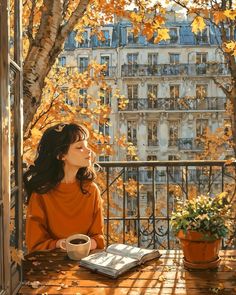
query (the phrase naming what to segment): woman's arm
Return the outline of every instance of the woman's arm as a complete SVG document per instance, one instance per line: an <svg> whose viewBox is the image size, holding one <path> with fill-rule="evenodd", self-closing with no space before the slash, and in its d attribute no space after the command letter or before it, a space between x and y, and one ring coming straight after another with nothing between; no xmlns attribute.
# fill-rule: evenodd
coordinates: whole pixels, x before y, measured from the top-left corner
<svg viewBox="0 0 236 295"><path fill-rule="evenodd" d="M104 221L102 204L102 200L101 198L99 189L96 186L95 193L95 203L94 208L93 221L88 233L92 241L92 246L96 247L93 249L100 248L98 249L102 249L105 247L104 230Z"/></svg>
<svg viewBox="0 0 236 295"><path fill-rule="evenodd" d="M26 223L26 243L29 253L38 250L45 250L52 249L56 248L56 244L58 240L51 237L47 229L47 218L46 213L44 209L42 200L42 196L35 193L33 193L30 199L27 210Z"/></svg>

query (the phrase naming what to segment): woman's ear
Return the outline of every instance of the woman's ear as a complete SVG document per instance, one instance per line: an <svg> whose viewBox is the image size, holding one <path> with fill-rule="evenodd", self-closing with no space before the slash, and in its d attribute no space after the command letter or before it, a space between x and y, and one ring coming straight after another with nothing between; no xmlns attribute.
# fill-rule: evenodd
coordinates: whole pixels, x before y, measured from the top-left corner
<svg viewBox="0 0 236 295"><path fill-rule="evenodd" d="M60 154L58 154L56 158L59 160L64 160L64 155Z"/></svg>

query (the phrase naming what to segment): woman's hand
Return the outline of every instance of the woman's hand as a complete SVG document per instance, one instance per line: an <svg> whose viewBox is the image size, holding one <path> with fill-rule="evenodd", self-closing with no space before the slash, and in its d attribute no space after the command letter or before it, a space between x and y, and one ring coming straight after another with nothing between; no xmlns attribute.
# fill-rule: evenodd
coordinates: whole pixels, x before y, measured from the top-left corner
<svg viewBox="0 0 236 295"><path fill-rule="evenodd" d="M59 239L56 243L56 248L65 249L64 246L65 248L65 243L66 239Z"/></svg>
<svg viewBox="0 0 236 295"><path fill-rule="evenodd" d="M90 250L93 250L97 248L97 244L96 240L95 240L91 238L91 246Z"/></svg>

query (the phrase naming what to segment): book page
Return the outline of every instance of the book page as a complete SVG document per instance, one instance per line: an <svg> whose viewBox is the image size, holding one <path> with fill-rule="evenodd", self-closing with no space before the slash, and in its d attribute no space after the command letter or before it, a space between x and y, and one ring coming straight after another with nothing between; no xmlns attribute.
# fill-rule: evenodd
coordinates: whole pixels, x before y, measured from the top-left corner
<svg viewBox="0 0 236 295"><path fill-rule="evenodd" d="M105 252L100 252L98 253L92 254L82 259L81 258L80 265L84 266L96 271L106 273L115 276L132 267L136 265L137 265L137 260L132 258L120 256Z"/></svg>
<svg viewBox="0 0 236 295"><path fill-rule="evenodd" d="M145 249L128 245L122 244L113 244L109 246L108 247L106 251L109 253L111 253L127 257L129 257L140 260L145 256L150 256L150 259L157 257L159 257L159 251L155 249Z"/></svg>

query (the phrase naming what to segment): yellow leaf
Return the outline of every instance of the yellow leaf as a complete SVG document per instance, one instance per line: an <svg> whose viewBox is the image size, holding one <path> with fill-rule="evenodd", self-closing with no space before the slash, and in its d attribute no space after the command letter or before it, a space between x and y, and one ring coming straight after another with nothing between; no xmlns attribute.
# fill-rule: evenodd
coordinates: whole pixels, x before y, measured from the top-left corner
<svg viewBox="0 0 236 295"><path fill-rule="evenodd" d="M227 52L231 52L233 53L231 54L236 56L236 42L232 41L231 41L227 43L225 43L225 51Z"/></svg>
<svg viewBox="0 0 236 295"><path fill-rule="evenodd" d="M236 11L234 10L226 10L225 12L224 10L224 15L232 20L234 20L236 17Z"/></svg>
<svg viewBox="0 0 236 295"><path fill-rule="evenodd" d="M154 40L154 43L157 43L162 40L166 40L170 39L169 33L169 29L158 29L157 32L157 36Z"/></svg>
<svg viewBox="0 0 236 295"><path fill-rule="evenodd" d="M24 255L22 250L19 250L15 248L11 248L11 257L12 261L16 262L17 264L21 265L21 261L24 260Z"/></svg>
<svg viewBox="0 0 236 295"><path fill-rule="evenodd" d="M203 18L199 16L197 16L194 20L191 25L192 29L192 32L196 34L198 33L199 30L200 32L204 30L206 26L205 22Z"/></svg>

